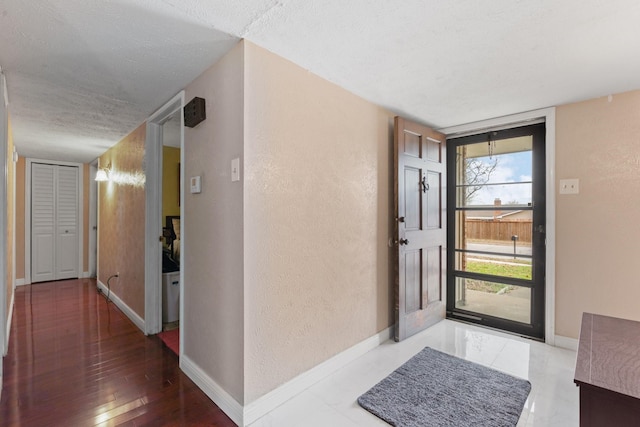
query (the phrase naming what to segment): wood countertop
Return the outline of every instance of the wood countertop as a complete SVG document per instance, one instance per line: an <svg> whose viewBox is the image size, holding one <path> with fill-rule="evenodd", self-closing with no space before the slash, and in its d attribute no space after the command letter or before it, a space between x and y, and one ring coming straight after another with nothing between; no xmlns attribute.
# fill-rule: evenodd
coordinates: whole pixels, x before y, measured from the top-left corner
<svg viewBox="0 0 640 427"><path fill-rule="evenodd" d="M574 380L578 385L586 384L640 399L640 322L589 313L583 313Z"/></svg>

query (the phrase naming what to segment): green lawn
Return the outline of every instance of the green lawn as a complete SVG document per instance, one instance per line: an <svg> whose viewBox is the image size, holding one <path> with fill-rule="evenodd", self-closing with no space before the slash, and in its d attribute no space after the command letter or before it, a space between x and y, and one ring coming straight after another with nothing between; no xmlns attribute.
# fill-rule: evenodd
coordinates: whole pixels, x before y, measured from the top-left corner
<svg viewBox="0 0 640 427"><path fill-rule="evenodd" d="M468 261L466 271L492 275L530 280L532 276L532 272L531 265L517 265L501 264L490 262Z"/></svg>
<svg viewBox="0 0 640 427"><path fill-rule="evenodd" d="M491 275L525 279L531 280L531 265L516 265L502 264L490 262L471 261L467 261L467 266L466 271ZM467 289L493 293L504 292L509 292L514 287L504 284L474 279L466 279L466 285Z"/></svg>

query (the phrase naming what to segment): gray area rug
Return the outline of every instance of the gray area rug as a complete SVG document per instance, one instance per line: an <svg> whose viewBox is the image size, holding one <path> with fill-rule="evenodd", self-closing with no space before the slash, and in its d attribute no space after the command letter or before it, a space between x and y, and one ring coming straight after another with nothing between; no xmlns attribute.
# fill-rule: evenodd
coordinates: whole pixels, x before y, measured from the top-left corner
<svg viewBox="0 0 640 427"><path fill-rule="evenodd" d="M427 427L454 426L511 427L516 426L531 387L528 381L449 355L427 347L367 392L358 398L358 403L365 409L392 425L399 427Z"/></svg>

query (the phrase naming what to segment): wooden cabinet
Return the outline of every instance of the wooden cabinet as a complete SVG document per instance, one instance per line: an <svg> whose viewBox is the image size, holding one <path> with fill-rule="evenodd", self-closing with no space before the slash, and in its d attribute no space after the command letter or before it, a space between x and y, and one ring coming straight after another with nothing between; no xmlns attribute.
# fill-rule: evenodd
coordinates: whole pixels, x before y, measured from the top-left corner
<svg viewBox="0 0 640 427"><path fill-rule="evenodd" d="M640 426L640 322L587 313L583 313L574 380L580 388L580 426Z"/></svg>

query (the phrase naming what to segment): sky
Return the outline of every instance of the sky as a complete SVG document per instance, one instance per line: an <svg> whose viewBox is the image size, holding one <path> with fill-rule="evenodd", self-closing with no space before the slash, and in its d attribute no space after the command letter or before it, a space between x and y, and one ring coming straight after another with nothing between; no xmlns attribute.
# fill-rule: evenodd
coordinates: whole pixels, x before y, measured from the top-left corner
<svg viewBox="0 0 640 427"><path fill-rule="evenodd" d="M532 151L525 151L523 152L495 155L491 159L488 157L477 158L477 160L482 161L486 164L492 164L497 157L498 165L491 175L488 183L505 183L514 182L531 181L532 177ZM500 198L503 205L515 201L519 204L526 204L531 202L531 184L525 184L511 185L490 186L486 186L473 195L472 204L477 205L493 205L496 198Z"/></svg>

